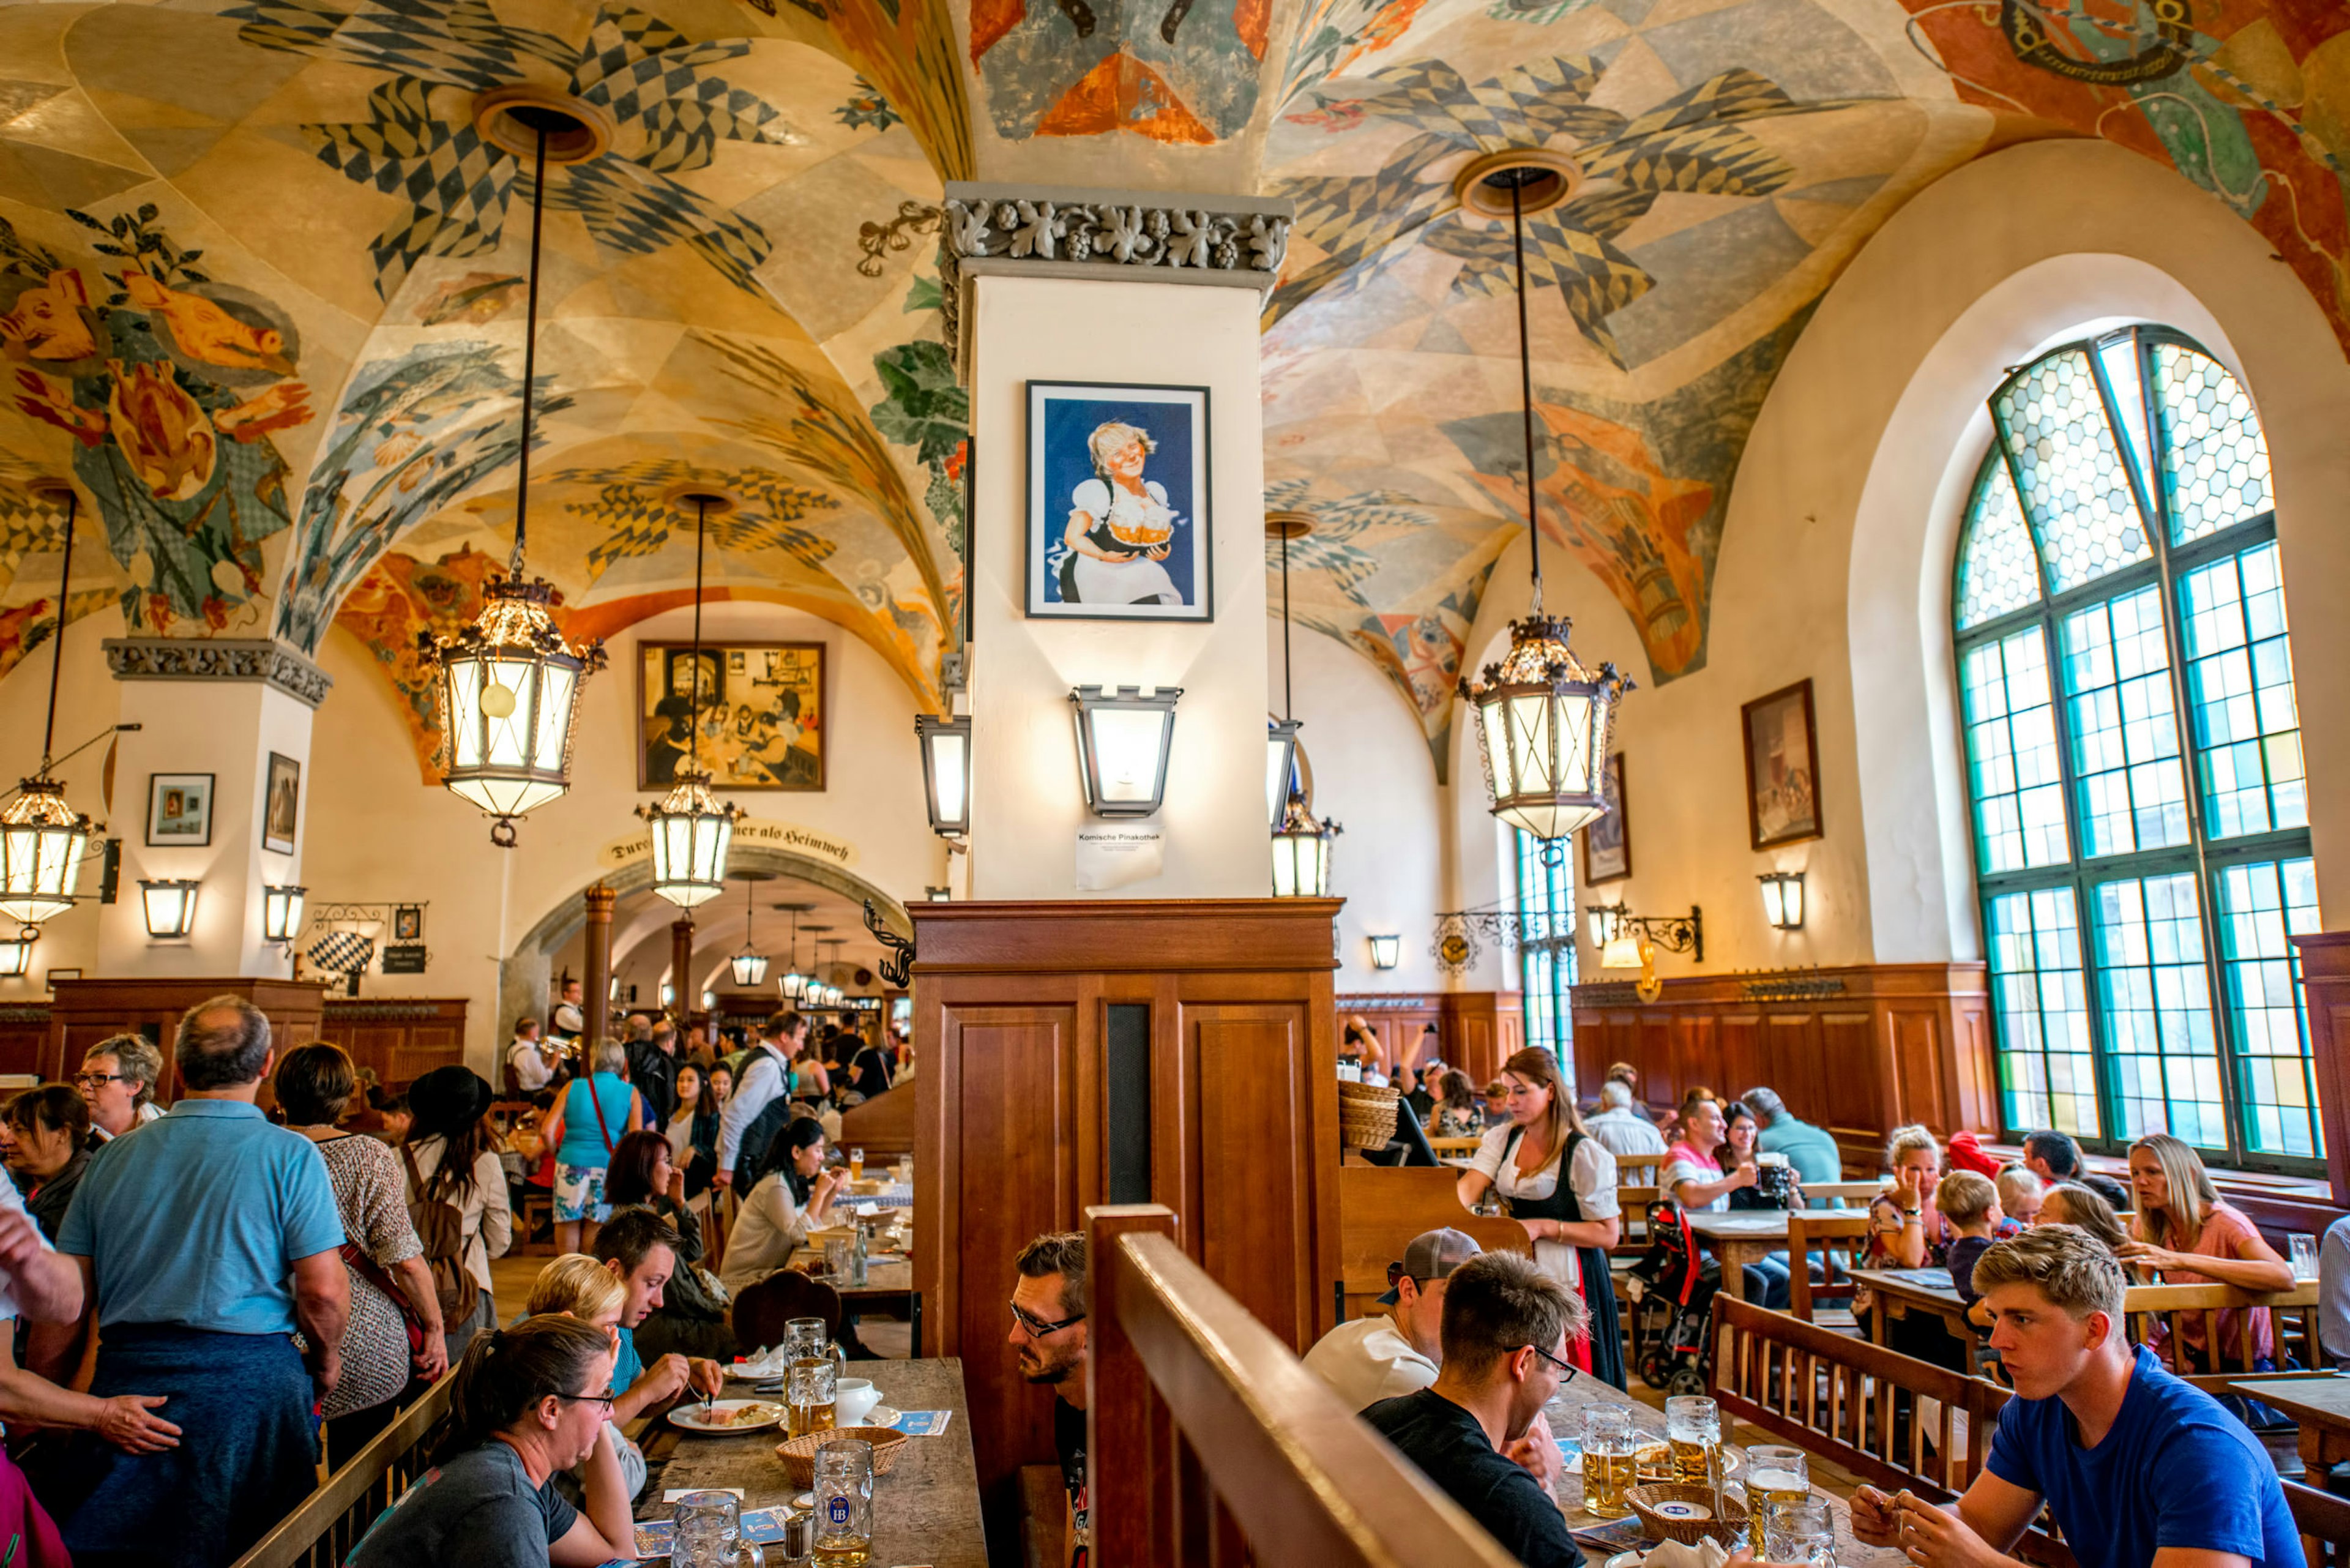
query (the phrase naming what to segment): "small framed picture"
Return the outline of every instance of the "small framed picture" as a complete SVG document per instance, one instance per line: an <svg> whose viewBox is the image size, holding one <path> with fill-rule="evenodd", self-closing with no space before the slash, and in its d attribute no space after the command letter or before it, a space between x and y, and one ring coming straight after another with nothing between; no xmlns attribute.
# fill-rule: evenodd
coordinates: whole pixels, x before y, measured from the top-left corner
<svg viewBox="0 0 2350 1568"><path fill-rule="evenodd" d="M1028 618L1205 621L1213 620L1208 388L1035 381L1027 382L1025 611Z"/></svg>
<svg viewBox="0 0 2350 1568"><path fill-rule="evenodd" d="M1627 878L1631 874L1627 800L1624 784L1625 754L1618 751L1607 757L1602 774L1603 794L1608 807L1607 814L1583 829L1585 884L1595 885Z"/></svg>
<svg viewBox="0 0 2350 1568"><path fill-rule="evenodd" d="M393 938L396 942L409 943L421 941L422 930L422 913L420 906L396 906L393 916Z"/></svg>
<svg viewBox="0 0 2350 1568"><path fill-rule="evenodd" d="M209 774L158 774L151 775L150 799L146 842L149 846L205 847L210 844L215 775Z"/></svg>
<svg viewBox="0 0 2350 1568"><path fill-rule="evenodd" d="M294 852L299 818L300 763L273 751L268 757L263 818L263 846L265 850L289 855Z"/></svg>
<svg viewBox="0 0 2350 1568"><path fill-rule="evenodd" d="M1742 712L1752 848L1758 849L1824 836L1817 776L1815 726L1812 681L1807 679L1743 704Z"/></svg>

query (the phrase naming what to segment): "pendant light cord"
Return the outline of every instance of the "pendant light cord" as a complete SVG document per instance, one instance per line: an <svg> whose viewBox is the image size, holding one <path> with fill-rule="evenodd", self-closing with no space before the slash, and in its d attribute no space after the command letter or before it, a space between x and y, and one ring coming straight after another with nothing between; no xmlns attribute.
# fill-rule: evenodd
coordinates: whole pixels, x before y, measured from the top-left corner
<svg viewBox="0 0 2350 1568"><path fill-rule="evenodd" d="M68 597L69 589L71 556L78 510L78 492L68 489L56 629L52 635L53 656L40 774L46 777L52 765L54 730L61 670L64 636L68 622Z"/></svg>
<svg viewBox="0 0 2350 1568"><path fill-rule="evenodd" d="M543 127L537 129L533 187L521 434L515 512L515 535L509 575L518 582L523 576L525 545L528 488L534 429L534 395L536 367L536 336L539 306L540 267L546 157L546 132Z"/></svg>
<svg viewBox="0 0 2350 1568"><path fill-rule="evenodd" d="M691 726L689 768L698 771L699 696L701 684L702 622L703 587L703 548L708 495L697 493L696 498L696 571L694 584L694 608L691 666L692 691L690 699L690 722Z"/></svg>
<svg viewBox="0 0 2350 1568"><path fill-rule="evenodd" d="M1521 351L1522 404L1528 493L1527 514L1532 566L1532 614L1538 618L1542 612L1543 575L1541 566L1534 451L1534 424L1532 408L1531 364L1524 258L1523 210L1519 185L1513 180L1511 189L1518 322Z"/></svg>
<svg viewBox="0 0 2350 1568"><path fill-rule="evenodd" d="M1294 693L1293 690L1289 579L1289 527L1284 523L1281 534L1281 566L1284 639L1284 722L1294 722Z"/></svg>

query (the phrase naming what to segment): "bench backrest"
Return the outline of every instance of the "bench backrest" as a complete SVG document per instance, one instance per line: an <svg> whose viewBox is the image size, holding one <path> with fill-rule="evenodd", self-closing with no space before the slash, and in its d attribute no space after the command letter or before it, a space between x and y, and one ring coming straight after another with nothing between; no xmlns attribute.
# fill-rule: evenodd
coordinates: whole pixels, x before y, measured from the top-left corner
<svg viewBox="0 0 2350 1568"><path fill-rule="evenodd" d="M1791 1210L1788 1222L1789 1310L1797 1318L1811 1323L1819 1302L1850 1302L1856 1287L1847 1273L1857 1244L1866 1239L1872 1220L1866 1211L1805 1210ZM1814 1284L1807 1266L1794 1266L1794 1261L1816 1255L1823 1267L1823 1282Z"/></svg>
<svg viewBox="0 0 2350 1568"><path fill-rule="evenodd" d="M2303 1484L2287 1480L2282 1484L2302 1542L2307 1568L2342 1568L2350 1563L2350 1500Z"/></svg>
<svg viewBox="0 0 2350 1568"><path fill-rule="evenodd" d="M448 1416L455 1372L453 1368L374 1439L328 1478L323 1486L234 1563L234 1568L339 1568L379 1515L397 1501L432 1461Z"/></svg>
<svg viewBox="0 0 2350 1568"><path fill-rule="evenodd" d="M2318 1286L2313 1281L2298 1282L2292 1291L2270 1293L2247 1293L2224 1284L2136 1284L2126 1292L2124 1307L2133 1342L2154 1345L2168 1369L2210 1391L2220 1391L2228 1381L2255 1369L2255 1337L2259 1313L2265 1311L2272 1320L2276 1367L2283 1368L2289 1355L2306 1369L2328 1366L2318 1346ZM2185 1332L2191 1324L2208 1349L2200 1360L2187 1353ZM2229 1334L2222 1335L2220 1313L2231 1310L2236 1314ZM2209 1357L2214 1349L2220 1359L2215 1366Z"/></svg>
<svg viewBox="0 0 2350 1568"><path fill-rule="evenodd" d="M1427 1231L1449 1227L1465 1231L1485 1251L1508 1251L1532 1256L1532 1241L1516 1220L1471 1214L1461 1202L1456 1186L1461 1171L1452 1168L1347 1166L1336 1171L1340 1224L1338 1291L1345 1318L1356 1317L1387 1288L1386 1265L1401 1259L1409 1240Z"/></svg>

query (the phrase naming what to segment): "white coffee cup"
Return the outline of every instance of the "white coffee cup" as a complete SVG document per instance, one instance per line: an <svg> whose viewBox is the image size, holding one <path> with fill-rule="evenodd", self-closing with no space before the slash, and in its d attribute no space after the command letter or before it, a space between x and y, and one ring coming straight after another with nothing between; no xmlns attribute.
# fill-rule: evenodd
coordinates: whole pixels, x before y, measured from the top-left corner
<svg viewBox="0 0 2350 1568"><path fill-rule="evenodd" d="M841 1378L836 1382L836 1421L841 1427L861 1425L881 1399L881 1393L868 1380L860 1378Z"/></svg>

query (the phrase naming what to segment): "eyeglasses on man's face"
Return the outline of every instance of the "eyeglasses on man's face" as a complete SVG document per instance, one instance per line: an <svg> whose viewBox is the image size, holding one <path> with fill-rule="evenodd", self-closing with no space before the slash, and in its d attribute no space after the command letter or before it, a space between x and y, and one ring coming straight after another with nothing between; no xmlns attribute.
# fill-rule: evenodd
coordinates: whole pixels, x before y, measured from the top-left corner
<svg viewBox="0 0 2350 1568"><path fill-rule="evenodd" d="M1055 1322L1040 1319L1024 1310L1015 1303L1008 1303L1010 1312L1016 1324L1032 1337L1040 1339L1059 1332L1084 1320L1086 1314L1079 1313Z"/></svg>
<svg viewBox="0 0 2350 1568"><path fill-rule="evenodd" d="M1517 1348L1531 1349L1541 1358L1559 1370L1562 1375L1562 1382L1571 1381L1578 1375L1579 1369L1571 1363L1537 1345L1530 1344Z"/></svg>

